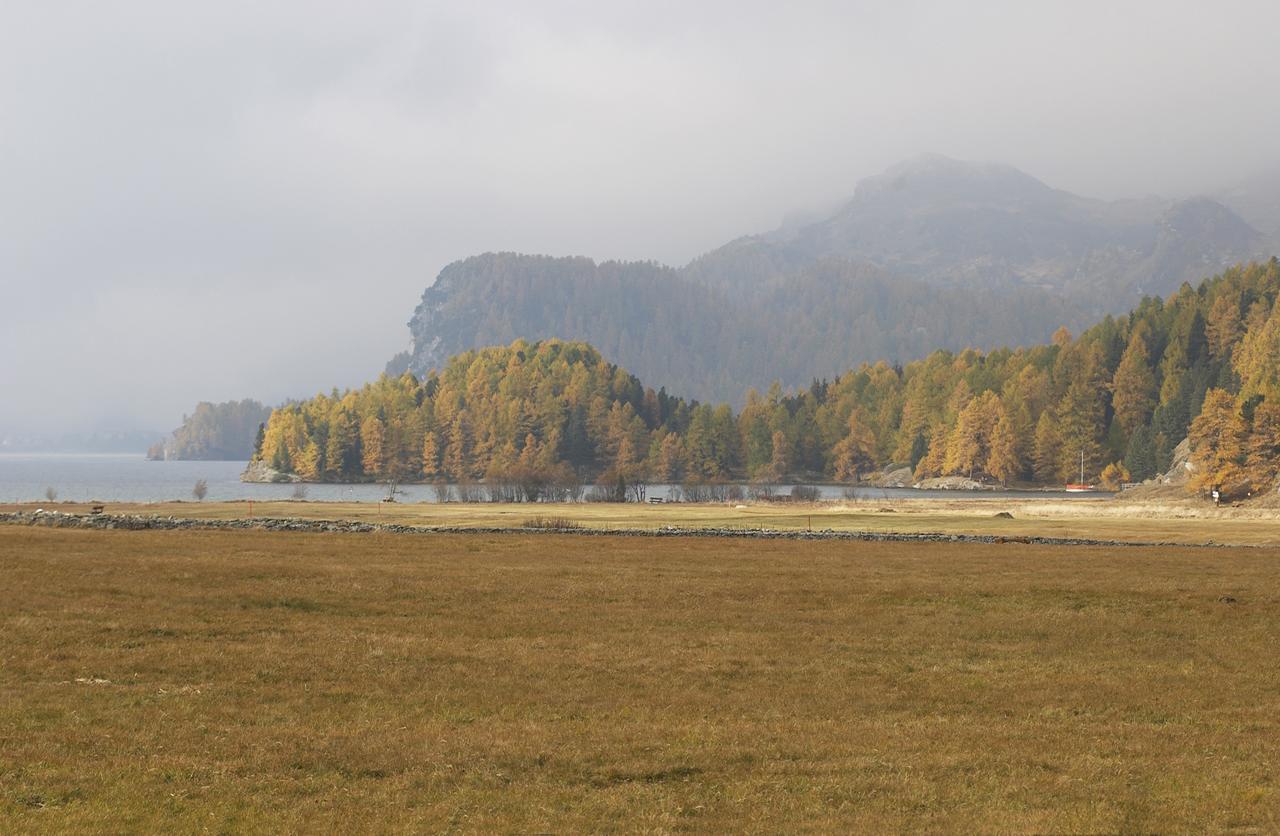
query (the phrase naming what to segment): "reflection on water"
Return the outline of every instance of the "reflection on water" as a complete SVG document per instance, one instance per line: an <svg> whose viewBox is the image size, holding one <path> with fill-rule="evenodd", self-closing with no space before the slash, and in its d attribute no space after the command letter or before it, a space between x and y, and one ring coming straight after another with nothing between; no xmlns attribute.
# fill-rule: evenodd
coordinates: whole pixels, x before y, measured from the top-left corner
<svg viewBox="0 0 1280 836"><path fill-rule="evenodd" d="M279 500L292 498L296 486L289 484L251 484L238 481L246 462L215 462L149 461L138 455L27 454L0 454L0 503L44 501L47 487L56 490L58 501L151 502L193 499L191 492L197 480L205 480L209 489L205 501L222 501L242 499ZM952 498L1084 499L1108 494L1073 494L1057 491L987 491L972 493L958 491L857 487L852 490L857 499ZM307 484L305 497L310 500L376 502L386 497L386 486L374 484L347 485ZM396 500L403 502L434 502L435 494L429 485L406 485L401 487ZM822 499L844 499L846 489L842 486L819 486ZM647 489L647 497L667 499L671 486L654 484ZM781 486L779 493L789 493L789 486Z"/></svg>

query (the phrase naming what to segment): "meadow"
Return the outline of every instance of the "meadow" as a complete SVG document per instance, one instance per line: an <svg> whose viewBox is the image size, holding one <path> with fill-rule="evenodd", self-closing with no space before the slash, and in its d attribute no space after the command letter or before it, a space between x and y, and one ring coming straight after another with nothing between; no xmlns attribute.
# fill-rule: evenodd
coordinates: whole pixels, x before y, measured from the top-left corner
<svg viewBox="0 0 1280 836"><path fill-rule="evenodd" d="M934 830L967 831L1273 831L1280 827L1280 550L663 539L521 535L348 535L221 531L89 531L0 526L0 829L10 832L171 830L257 832L286 830L623 831Z"/></svg>

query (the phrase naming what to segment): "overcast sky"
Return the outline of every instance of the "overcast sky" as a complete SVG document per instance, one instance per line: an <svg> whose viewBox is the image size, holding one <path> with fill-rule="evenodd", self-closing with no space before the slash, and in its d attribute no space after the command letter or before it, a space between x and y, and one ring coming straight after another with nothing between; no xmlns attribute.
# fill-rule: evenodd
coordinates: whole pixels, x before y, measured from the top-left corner
<svg viewBox="0 0 1280 836"><path fill-rule="evenodd" d="M1055 186L1094 196L1183 195L1219 187L1277 163L1280 5L1272 0L1056 2L659 2L421 2L4 0L0 13L0 433L134 427L170 430L197 401L255 397L269 402L369 380L409 339L405 325L422 291L446 263L487 249L659 260L676 265L739 234L772 228L790 211L836 203L863 177L921 151L1013 164Z"/></svg>

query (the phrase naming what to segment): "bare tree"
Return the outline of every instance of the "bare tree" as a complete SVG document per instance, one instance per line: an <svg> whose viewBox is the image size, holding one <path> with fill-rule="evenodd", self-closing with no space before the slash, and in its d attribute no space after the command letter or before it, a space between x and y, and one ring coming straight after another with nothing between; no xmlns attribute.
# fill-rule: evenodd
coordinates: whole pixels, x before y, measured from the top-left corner
<svg viewBox="0 0 1280 836"><path fill-rule="evenodd" d="M295 483L292 493L292 499L297 500L303 500L307 497L308 490L307 486L303 483Z"/></svg>
<svg viewBox="0 0 1280 836"><path fill-rule="evenodd" d="M57 490L51 486L48 486L45 491L45 496L48 501L51 502L55 501L58 495Z"/></svg>
<svg viewBox="0 0 1280 836"><path fill-rule="evenodd" d="M207 481L204 479L198 479L192 490L192 495L197 501L201 501L207 496L208 490Z"/></svg>

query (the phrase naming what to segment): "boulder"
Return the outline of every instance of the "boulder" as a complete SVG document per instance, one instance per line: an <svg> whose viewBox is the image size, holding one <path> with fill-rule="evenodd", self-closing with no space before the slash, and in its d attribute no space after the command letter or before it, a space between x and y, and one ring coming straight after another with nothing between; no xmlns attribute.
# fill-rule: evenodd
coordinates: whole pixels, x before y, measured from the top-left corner
<svg viewBox="0 0 1280 836"><path fill-rule="evenodd" d="M920 489L935 490L965 490L972 491L993 489L975 480L960 476L944 476L924 479L913 486Z"/></svg>
<svg viewBox="0 0 1280 836"><path fill-rule="evenodd" d="M906 466L897 467L889 466L882 471L869 478L865 484L875 487L886 488L907 488L913 486L913 472L911 468Z"/></svg>
<svg viewBox="0 0 1280 836"><path fill-rule="evenodd" d="M1195 465L1191 462L1189 439L1185 439L1174 448L1172 463L1169 470L1165 473L1156 477L1157 483L1163 485L1185 485L1195 470Z"/></svg>
<svg viewBox="0 0 1280 836"><path fill-rule="evenodd" d="M294 474L286 473L276 470L262 461L251 461L239 478L242 482L261 483L286 483L301 482L302 478Z"/></svg>

